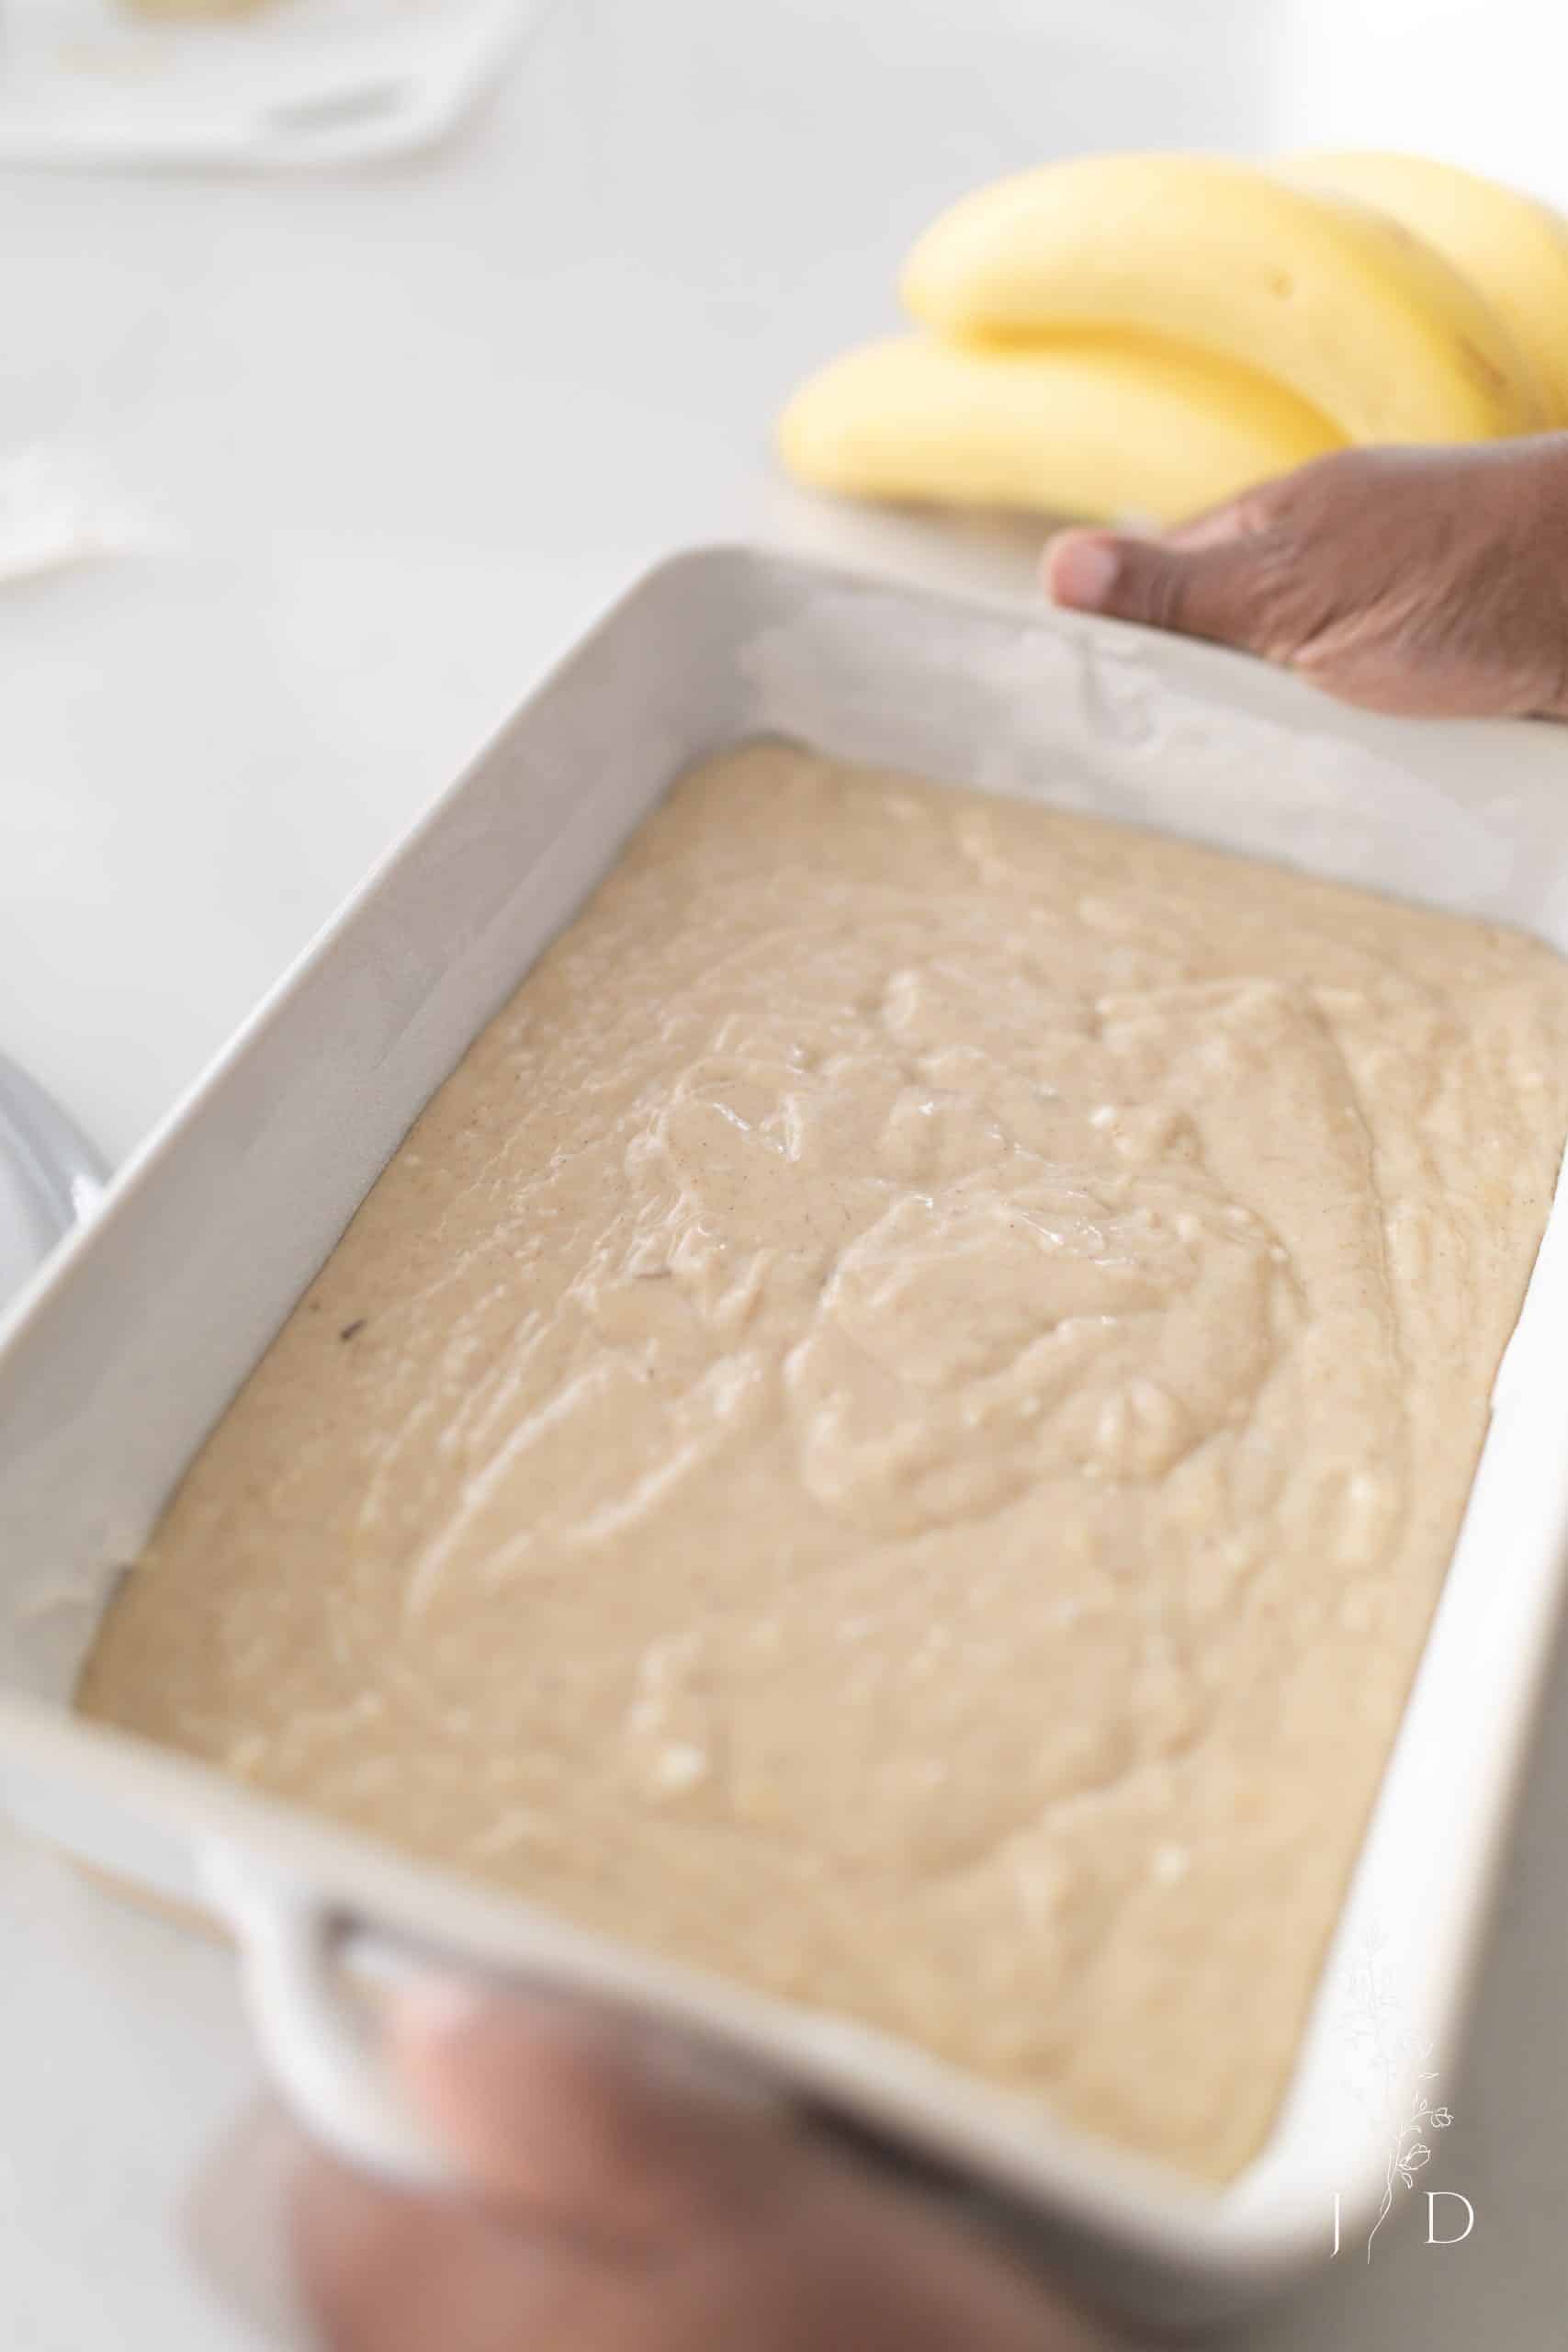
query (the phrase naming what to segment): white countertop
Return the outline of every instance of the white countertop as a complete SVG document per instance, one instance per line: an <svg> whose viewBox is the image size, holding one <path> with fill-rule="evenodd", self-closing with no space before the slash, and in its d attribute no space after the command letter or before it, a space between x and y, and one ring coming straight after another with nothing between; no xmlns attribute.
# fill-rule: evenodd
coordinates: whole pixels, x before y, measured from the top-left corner
<svg viewBox="0 0 1568 2352"><path fill-rule="evenodd" d="M766 420L795 377L832 348L890 321L896 256L937 203L984 176L1071 145L1269 144L1316 136L1428 143L1551 187L1562 74L1531 0L557 0L500 94L446 150L392 169L288 179L6 175L0 187L0 459L41 444L66 475L111 492L133 545L113 559L0 588L0 1044L51 1085L112 1157L141 1137L378 854L454 773L557 649L640 566L676 542L752 534L1028 594L1030 534L937 536L912 526L830 515L773 481ZM38 1855L0 1846L0 2340L13 2352L222 2352L250 2340L209 2306L176 2245L173 2213L194 2166L256 2079L223 1955L118 1908ZM1386 2233L1369 2270L1349 2249L1326 2288L1242 2339L1272 2349L1556 2345L1568 2302L1568 2042L1558 1990L1568 1894L1556 1824L1568 1815L1568 1709L1558 1703L1465 2080L1441 2088L1458 2118L1433 2178L1471 2197L1474 2235L1450 2250Z"/></svg>

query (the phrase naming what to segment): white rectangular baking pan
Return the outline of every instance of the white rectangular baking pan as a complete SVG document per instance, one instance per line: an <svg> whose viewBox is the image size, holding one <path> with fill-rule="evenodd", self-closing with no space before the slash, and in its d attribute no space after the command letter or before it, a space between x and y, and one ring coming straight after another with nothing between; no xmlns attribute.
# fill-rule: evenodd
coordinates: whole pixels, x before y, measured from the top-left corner
<svg viewBox="0 0 1568 2352"><path fill-rule="evenodd" d="M701 753L760 731L792 734L836 753L1142 823L1529 927L1568 949L1568 735L1546 727L1400 722L1353 714L1238 658L1116 626L959 605L744 549L684 554L645 579L562 666L339 917L144 1150L0 1329L0 1794L22 1824L162 1896L219 1907L237 1931L256 2020L276 2067L310 2119L353 2154L418 2173L435 2162L384 2084L330 1962L336 1951L431 1953L589 1986L684 2021L955 2183L993 2193L1048 2256L1111 2301L1179 2323L1219 2312L1298 2274L1371 2226L1416 2066L1447 2067L1517 1784L1568 1557L1568 1222L1561 1198L1495 1394L1492 1429L1462 1532L1279 2123L1262 2154L1224 2192L1205 2191L1082 2142L1040 2113L897 2043L654 1961L263 1799L191 1763L72 1719L68 1697L101 1608L198 1443L304 1287L417 1111L676 775Z"/></svg>

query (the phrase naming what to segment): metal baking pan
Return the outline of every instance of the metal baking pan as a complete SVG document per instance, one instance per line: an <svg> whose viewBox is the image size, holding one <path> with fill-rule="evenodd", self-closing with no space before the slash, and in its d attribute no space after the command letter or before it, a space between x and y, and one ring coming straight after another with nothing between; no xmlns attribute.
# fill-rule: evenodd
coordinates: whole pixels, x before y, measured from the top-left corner
<svg viewBox="0 0 1568 2352"><path fill-rule="evenodd" d="M1389 2110L1366 2103L1350 2052L1373 1969L1378 2015L1398 2017L1398 2047L1382 2052L1384 2093L1404 2098L1416 2067L1448 2067L1517 1789L1568 1560L1568 1219L1560 1198L1495 1395L1492 1426L1467 1515L1281 2109L1263 2152L1226 2188L1204 2189L1075 2136L1047 2114L859 2026L765 1998L578 1929L527 1904L426 1868L139 1741L74 1720L68 1700L100 1611L201 1440L281 1323L418 1111L680 771L702 754L756 733L791 734L837 754L1122 819L1529 928L1568 949L1568 741L1559 730L1517 724L1422 724L1353 714L1239 658L1110 624L959 604L742 548L685 553L647 577L559 668L300 961L0 1326L0 1794L19 1823L159 1897L218 1909L234 1929L256 2025L276 2070L310 2121L353 2155L423 2177L440 2165L381 2072L337 1962L427 1956L547 1977L662 2013L742 2055L761 2075L1005 2209L1046 2255L1110 2301L1182 2323L1229 2311L1302 2273L1371 2224L1389 2177Z"/></svg>

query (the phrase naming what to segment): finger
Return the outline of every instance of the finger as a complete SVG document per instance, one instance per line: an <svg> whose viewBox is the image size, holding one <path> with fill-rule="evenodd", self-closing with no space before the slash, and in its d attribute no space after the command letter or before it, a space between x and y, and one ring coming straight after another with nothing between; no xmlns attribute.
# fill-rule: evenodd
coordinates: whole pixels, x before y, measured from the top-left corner
<svg viewBox="0 0 1568 2352"><path fill-rule="evenodd" d="M1242 533L1217 535L1212 542L1190 547L1099 531L1071 531L1050 541L1042 566L1047 593L1060 605L1263 653L1275 652L1264 589L1269 576L1261 537Z"/></svg>
<svg viewBox="0 0 1568 2352"><path fill-rule="evenodd" d="M614 2270L569 2243L535 2235L479 2207L389 2188L318 2154L299 2177L289 2222L295 2268L323 2352L619 2352L630 2340L625 2322L623 2284Z"/></svg>
<svg viewBox="0 0 1568 2352"><path fill-rule="evenodd" d="M392 2008L392 2052L414 2096L484 2198L542 2226L580 2233L599 2243L645 2249L733 2215L759 2193L790 2139L775 2102L678 2042L633 2020L541 1998L488 1998L465 1987L439 1985L407 1994Z"/></svg>

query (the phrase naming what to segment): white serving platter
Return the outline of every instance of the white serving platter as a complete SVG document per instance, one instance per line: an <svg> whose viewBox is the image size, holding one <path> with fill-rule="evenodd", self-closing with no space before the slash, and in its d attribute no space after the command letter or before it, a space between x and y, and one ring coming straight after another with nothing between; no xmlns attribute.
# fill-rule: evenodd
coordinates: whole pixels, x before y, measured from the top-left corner
<svg viewBox="0 0 1568 2352"><path fill-rule="evenodd" d="M663 2014L739 2054L770 2081L925 2162L934 2177L990 2197L1041 2252L1107 2300L1178 2324L1219 2314L1301 2274L1371 2222L1388 2177L1389 2132L1416 2068L1450 2064L1522 1773L1568 1561L1568 1220L1560 1199L1495 1396L1492 1428L1461 1537L1275 2132L1255 2163L1222 2191L1204 2190L1082 2140L1043 2113L873 2032L667 1964L273 1803L187 1761L73 1718L68 1697L104 1603L202 1438L285 1317L419 1109L682 767L719 745L766 731L797 736L833 752L1141 823L1530 928L1568 949L1568 742L1548 727L1393 721L1350 713L1240 658L1109 624L959 604L742 548L682 555L640 583L553 675L335 921L113 1186L90 1227L62 1249L0 1326L0 1794L21 1825L161 1897L218 1908L235 1930L257 2028L282 2081L312 2124L361 2159L426 2176L440 2161L397 2104L334 1964L344 1953L390 1967L421 1956L567 1982ZM1373 2100L1358 2061L1371 1986L1384 2033Z"/></svg>
<svg viewBox="0 0 1568 2352"><path fill-rule="evenodd" d="M500 73L549 0L272 0L255 14L130 8L115 0L8 0L0 16L0 165L281 171L366 164L419 152L448 136Z"/></svg>

